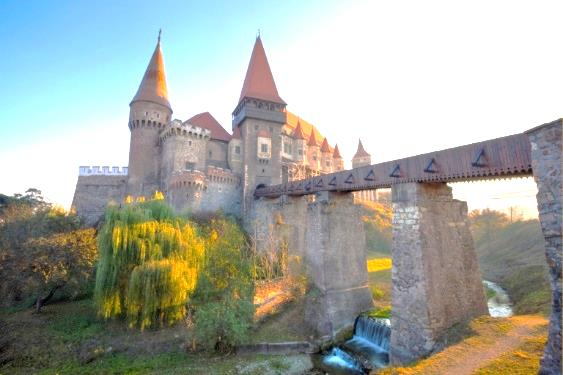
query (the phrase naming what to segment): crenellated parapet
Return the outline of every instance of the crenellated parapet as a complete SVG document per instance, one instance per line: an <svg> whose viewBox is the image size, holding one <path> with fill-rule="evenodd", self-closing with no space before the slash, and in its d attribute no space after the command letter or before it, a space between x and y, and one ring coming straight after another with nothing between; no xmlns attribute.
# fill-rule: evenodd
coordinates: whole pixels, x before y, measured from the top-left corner
<svg viewBox="0 0 563 375"><path fill-rule="evenodd" d="M182 122L179 120L172 120L168 125L160 134L160 142L163 143L169 138L173 136L177 136L192 137L190 138L209 140L211 137L211 132L207 129L202 128L191 124L187 122Z"/></svg>
<svg viewBox="0 0 563 375"><path fill-rule="evenodd" d="M201 171L197 170L185 170L183 171L178 171L173 173L169 179L169 183L168 185L169 189L195 188L201 190L205 190L207 187L207 179L205 173Z"/></svg>
<svg viewBox="0 0 563 375"><path fill-rule="evenodd" d="M210 182L226 184L238 186L240 183L240 176L230 170L212 166L207 166L207 176Z"/></svg>
<svg viewBox="0 0 563 375"><path fill-rule="evenodd" d="M103 175L112 176L126 176L128 173L128 167L124 167L114 166L111 167L107 166L79 166L79 176Z"/></svg>

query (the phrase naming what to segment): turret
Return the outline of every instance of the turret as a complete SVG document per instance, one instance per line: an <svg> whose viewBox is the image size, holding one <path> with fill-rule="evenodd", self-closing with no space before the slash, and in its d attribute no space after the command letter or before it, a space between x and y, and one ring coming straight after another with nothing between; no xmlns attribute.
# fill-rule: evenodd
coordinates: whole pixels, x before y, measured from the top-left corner
<svg viewBox="0 0 563 375"><path fill-rule="evenodd" d="M333 171L337 171L344 170L344 163L343 159L340 154L339 149L337 144L336 143L334 150L332 157L333 157Z"/></svg>
<svg viewBox="0 0 563 375"><path fill-rule="evenodd" d="M320 149L321 155L321 168L320 168L323 173L328 173L332 172L333 164L332 155L332 151L328 143L328 141L326 137L325 137L323 141Z"/></svg>
<svg viewBox="0 0 563 375"><path fill-rule="evenodd" d="M306 138L301 125L300 121L298 121L297 125L292 134L294 148L293 146L293 160L300 163L308 164L307 153Z"/></svg>
<svg viewBox="0 0 563 375"><path fill-rule="evenodd" d="M321 157L320 152L320 148L315 136L315 132L313 128L311 128L311 133L307 145L307 155L309 164L311 169L315 171L319 171L320 167L320 159Z"/></svg>
<svg viewBox="0 0 563 375"><path fill-rule="evenodd" d="M282 128L286 121L286 115L284 111L286 104L279 96L260 36L256 39L237 106L233 112L233 130L240 129L243 155L242 159L244 167L242 174L243 198L242 213L245 217L250 208L256 187L260 185L273 185L281 183L282 176L281 157L281 134Z"/></svg>
<svg viewBox="0 0 563 375"><path fill-rule="evenodd" d="M168 98L167 88L163 57L160 45L160 31L158 41L137 92L130 104L129 126L131 134L129 157L129 173L127 187L127 194L135 196L151 196L160 186L160 157L159 134L170 120L172 111Z"/></svg>
<svg viewBox="0 0 563 375"><path fill-rule="evenodd" d="M229 142L229 160L228 158L229 167L235 172L240 173L242 170L242 161L243 153L241 136L240 127L236 127L233 132L231 139Z"/></svg>
<svg viewBox="0 0 563 375"><path fill-rule="evenodd" d="M363 166L370 165L371 163L371 156L365 150L362 144L361 140L359 140L357 151L352 160L352 167L355 168Z"/></svg>

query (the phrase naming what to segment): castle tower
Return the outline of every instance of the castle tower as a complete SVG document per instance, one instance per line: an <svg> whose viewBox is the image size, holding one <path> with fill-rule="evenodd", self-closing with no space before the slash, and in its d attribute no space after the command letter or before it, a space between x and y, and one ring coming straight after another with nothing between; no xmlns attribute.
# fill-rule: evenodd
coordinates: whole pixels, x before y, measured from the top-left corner
<svg viewBox="0 0 563 375"><path fill-rule="evenodd" d="M130 104L129 126L131 133L127 190L127 194L135 196L151 196L155 191L160 189L160 156L159 133L170 120L172 110L168 100L168 96L163 57L160 45L160 31L158 41L138 90Z"/></svg>
<svg viewBox="0 0 563 375"><path fill-rule="evenodd" d="M352 160L352 167L355 168L363 166L370 165L371 163L371 156L365 150L362 144L361 140L359 140L357 151Z"/></svg>
<svg viewBox="0 0 563 375"><path fill-rule="evenodd" d="M236 127L233 132L231 139L229 142L229 156L228 162L229 166L234 172L238 173L242 173L242 157L243 155L242 144L240 127Z"/></svg>
<svg viewBox="0 0 563 375"><path fill-rule="evenodd" d="M344 162L342 157L339 151L338 145L336 143L334 150L332 157L333 157L333 167L334 165L333 171L337 171L344 170Z"/></svg>
<svg viewBox="0 0 563 375"><path fill-rule="evenodd" d="M320 150L318 142L317 142L314 129L312 127L310 136L307 145L307 155L309 164L311 169L315 171L319 171L320 167Z"/></svg>
<svg viewBox="0 0 563 375"><path fill-rule="evenodd" d="M328 141L326 137L325 137L323 141L320 149L321 155L321 171L324 173L330 173L332 172L333 164L332 151L328 143Z"/></svg>
<svg viewBox="0 0 563 375"><path fill-rule="evenodd" d="M297 125L293 132L291 136L293 139L294 148L293 151L293 160L299 163L307 164L306 142L306 138L301 125L300 121L298 121Z"/></svg>
<svg viewBox="0 0 563 375"><path fill-rule="evenodd" d="M286 104L279 96L260 36L257 36L238 103L233 113L233 130L240 129L243 156L241 161L244 168L242 172L242 215L246 216L251 207L254 191L258 185L273 185L281 183L282 176L281 157L281 134L282 128L286 121L286 115L284 111Z"/></svg>

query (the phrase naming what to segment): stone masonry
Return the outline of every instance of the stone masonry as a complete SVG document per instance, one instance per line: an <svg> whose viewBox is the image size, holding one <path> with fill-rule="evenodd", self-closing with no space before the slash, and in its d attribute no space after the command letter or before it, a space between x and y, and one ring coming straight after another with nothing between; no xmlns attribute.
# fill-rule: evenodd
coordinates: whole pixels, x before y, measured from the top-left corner
<svg viewBox="0 0 563 375"><path fill-rule="evenodd" d="M488 311L472 237L469 228L466 203L452 199L451 189L444 183L427 184L415 183L393 185L392 192L393 198L392 303L393 307L390 361L394 364L406 364L431 353L448 328L457 323L466 321L477 316L488 314Z"/></svg>
<svg viewBox="0 0 563 375"><path fill-rule="evenodd" d="M357 206L353 205L353 195L349 193L322 192L315 196L315 201L309 204L307 210L307 222L305 238L305 264L311 288L306 305L305 321L319 337L333 337L344 329L352 327L355 319L359 313L373 308L373 302L368 284L366 261L364 226Z"/></svg>
<svg viewBox="0 0 563 375"><path fill-rule="evenodd" d="M356 317L362 312L373 308L373 303L369 287L366 263L366 249L364 228L358 207L353 204L353 194L324 192L314 196L283 196L271 199L263 198L255 201L254 206L253 224L249 231L254 238L259 250L284 243L288 245L290 274L294 276L306 276L309 287L306 304L304 322L314 336L320 338L332 338L344 329L352 328Z"/></svg>
<svg viewBox="0 0 563 375"><path fill-rule="evenodd" d="M562 119L533 129L527 132L531 143L533 175L538 187L537 199L540 222L545 241L545 253L550 272L552 292L552 309L550 319L548 339L541 362L540 374L562 374L562 368L562 341L561 330L562 310L561 306L562 300L562 194L563 188L561 171L562 165Z"/></svg>

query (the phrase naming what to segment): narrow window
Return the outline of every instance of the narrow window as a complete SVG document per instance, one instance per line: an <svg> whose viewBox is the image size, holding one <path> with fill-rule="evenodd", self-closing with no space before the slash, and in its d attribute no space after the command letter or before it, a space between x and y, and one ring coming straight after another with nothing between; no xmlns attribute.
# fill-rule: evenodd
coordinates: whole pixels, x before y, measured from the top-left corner
<svg viewBox="0 0 563 375"><path fill-rule="evenodd" d="M266 144L261 144L261 152L264 153L268 153L268 145Z"/></svg>
<svg viewBox="0 0 563 375"><path fill-rule="evenodd" d="M235 154L239 154L241 153L241 149L240 146L235 146Z"/></svg>

